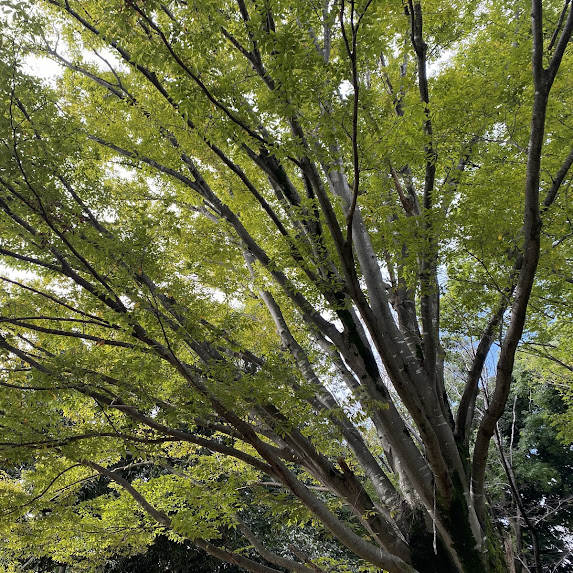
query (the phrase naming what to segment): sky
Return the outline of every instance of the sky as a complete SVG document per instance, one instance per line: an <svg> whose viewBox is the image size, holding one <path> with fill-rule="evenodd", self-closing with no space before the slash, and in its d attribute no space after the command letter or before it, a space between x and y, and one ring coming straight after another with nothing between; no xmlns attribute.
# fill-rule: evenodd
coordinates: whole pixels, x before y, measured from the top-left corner
<svg viewBox="0 0 573 573"><path fill-rule="evenodd" d="M28 57L25 62L24 71L45 81L54 88L55 86L56 78L62 75L63 69L59 64L48 58L44 57L40 58L35 56L33 57Z"/></svg>

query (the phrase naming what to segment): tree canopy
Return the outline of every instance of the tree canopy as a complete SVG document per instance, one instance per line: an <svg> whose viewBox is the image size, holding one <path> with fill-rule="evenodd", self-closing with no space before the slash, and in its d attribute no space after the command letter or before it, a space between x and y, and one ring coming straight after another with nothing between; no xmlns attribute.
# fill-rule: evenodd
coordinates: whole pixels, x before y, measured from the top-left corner
<svg viewBox="0 0 573 573"><path fill-rule="evenodd" d="M112 557L142 554L156 539L191 544L225 563L256 573L515 571L515 555L531 571L541 571L543 556L526 535L507 542L509 508L492 497L491 449L508 437L498 430L511 390L516 353L523 348L569 373L572 288L570 170L573 160L573 12L570 1L221 0L2 0L0 150L0 412L0 563L9 571L41 558L77 571L101 570ZM49 59L61 65L62 73L46 82L34 77L29 65ZM495 376L485 385L485 367L495 363ZM469 349L460 367L459 345Z"/></svg>

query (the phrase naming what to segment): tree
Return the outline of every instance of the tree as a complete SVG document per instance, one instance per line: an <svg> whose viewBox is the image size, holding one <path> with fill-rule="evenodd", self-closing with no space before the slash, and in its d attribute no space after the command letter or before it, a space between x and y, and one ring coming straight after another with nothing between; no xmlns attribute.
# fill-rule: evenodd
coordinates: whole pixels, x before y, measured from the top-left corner
<svg viewBox="0 0 573 573"><path fill-rule="evenodd" d="M562 301L546 298L570 277L568 188L571 181L571 39L573 16L570 2L478 2L265 1L39 0L29 3L4 1L0 184L2 280L2 447L6 453L3 487L5 556L12 563L43 554L76 568L96 568L112 554L141 552L159 535L190 542L215 557L254 572L387 570L393 572L504 571L509 569L486 500L488 451L509 395L516 352L529 316L545 324L544 313ZM473 358L462 378L446 385L444 340L453 335L469 343ZM272 551L251 525L255 514L279 530L303 524L307 535ZM30 54L52 58L66 69L54 88L42 84L22 71ZM476 412L479 381L496 337L500 339L494 388L483 415ZM222 532L234 529L258 556L223 544ZM106 493L86 501L80 494L87 481L105 479ZM127 479L128 466L153 466L151 477ZM338 549L316 556L329 538Z"/></svg>
<svg viewBox="0 0 573 573"><path fill-rule="evenodd" d="M551 379L536 379L535 371L527 369L528 360L521 362L510 397L512 408L505 412L500 421L495 438L499 453L497 462L490 465L490 471L499 473L497 491L491 490L492 502L496 512L505 519L499 521L508 530L506 547L509 553L514 555L515 572L528 571L527 562L532 563L540 570L567 572L571 567L571 548L569 540L572 522L571 467L570 445L559 441L555 420L566 411L565 402ZM513 519L507 519L513 510Z"/></svg>

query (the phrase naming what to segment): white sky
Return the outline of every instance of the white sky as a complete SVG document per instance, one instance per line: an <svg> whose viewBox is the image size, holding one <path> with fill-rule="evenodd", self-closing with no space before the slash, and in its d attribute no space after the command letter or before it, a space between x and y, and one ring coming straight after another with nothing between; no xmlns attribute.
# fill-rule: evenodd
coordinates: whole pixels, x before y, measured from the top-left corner
<svg viewBox="0 0 573 573"><path fill-rule="evenodd" d="M62 75L63 69L59 64L46 57L37 57L35 56L27 58L23 67L25 72L30 74L43 80L53 87L55 87L56 79Z"/></svg>

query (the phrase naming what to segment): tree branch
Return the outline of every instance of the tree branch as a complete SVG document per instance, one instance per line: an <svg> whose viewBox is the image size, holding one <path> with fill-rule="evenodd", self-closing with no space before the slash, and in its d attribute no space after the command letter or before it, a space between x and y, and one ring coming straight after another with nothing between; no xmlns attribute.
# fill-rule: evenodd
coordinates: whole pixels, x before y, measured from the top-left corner
<svg viewBox="0 0 573 573"><path fill-rule="evenodd" d="M526 314L539 259L541 222L539 198L540 165L544 139L547 104L553 78L556 72L546 73L542 66L543 48L542 0L533 0L532 11L533 54L532 55L534 94L525 186L523 259L511 309L511 316L507 331L502 343L497 368L495 388L479 427L473 455L472 490L479 519L483 524L485 517L485 502L484 495L486 463L490 441L494 433L496 425L504 410L509 393L516 351L524 329Z"/></svg>
<svg viewBox="0 0 573 573"><path fill-rule="evenodd" d="M543 202L541 212L542 216L549 209L556 199L558 192L569 170L573 164L573 148L553 178L552 184Z"/></svg>
<svg viewBox="0 0 573 573"><path fill-rule="evenodd" d="M295 573L315 573L313 570L300 563L275 554L267 550L242 519L236 516L238 527L241 532L253 546L262 558L272 564L286 569Z"/></svg>

